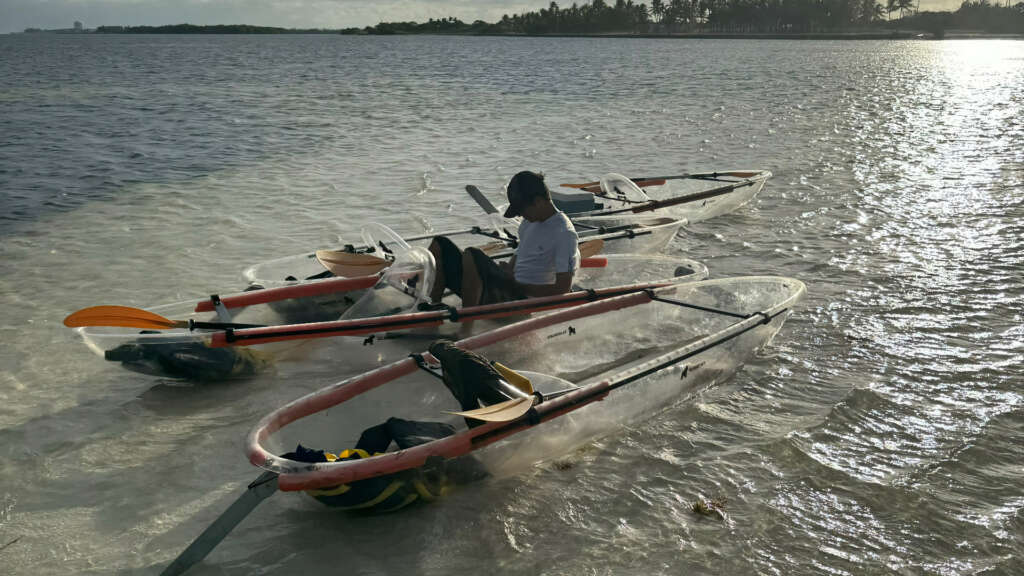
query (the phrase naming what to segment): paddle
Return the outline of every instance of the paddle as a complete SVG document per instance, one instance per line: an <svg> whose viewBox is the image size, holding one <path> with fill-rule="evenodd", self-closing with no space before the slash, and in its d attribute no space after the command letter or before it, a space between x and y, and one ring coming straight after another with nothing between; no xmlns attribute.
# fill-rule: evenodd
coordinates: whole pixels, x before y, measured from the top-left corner
<svg viewBox="0 0 1024 576"><path fill-rule="evenodd" d="M94 306L79 310L67 316L63 322L66 327L87 327L98 326L134 328L160 330L179 328L196 329L259 328L263 325L215 322L199 322L192 320L172 320L149 311L137 308L121 306Z"/></svg>
<svg viewBox="0 0 1024 576"><path fill-rule="evenodd" d="M265 471L248 486L246 491L211 524L170 564L161 572L159 576L178 576L203 559L243 520L263 501L278 490L278 473ZM524 416L532 407L535 399L533 395L511 400L474 410L449 413L488 422L509 422Z"/></svg>
<svg viewBox="0 0 1024 576"><path fill-rule="evenodd" d="M499 212L495 206L491 203L475 185L467 185L466 190L469 194L487 214L498 214Z"/></svg>
<svg viewBox="0 0 1024 576"><path fill-rule="evenodd" d="M446 412L454 415L466 417L488 422L506 422L514 420L521 417L525 414L532 408L535 398L534 396L525 396L487 406L473 410L458 412Z"/></svg>
<svg viewBox="0 0 1024 576"><path fill-rule="evenodd" d="M245 492L183 551L176 559L161 572L161 576L177 576L185 572L193 565L204 559L228 534L236 526L261 502L278 490L277 473L266 471L250 484Z"/></svg>

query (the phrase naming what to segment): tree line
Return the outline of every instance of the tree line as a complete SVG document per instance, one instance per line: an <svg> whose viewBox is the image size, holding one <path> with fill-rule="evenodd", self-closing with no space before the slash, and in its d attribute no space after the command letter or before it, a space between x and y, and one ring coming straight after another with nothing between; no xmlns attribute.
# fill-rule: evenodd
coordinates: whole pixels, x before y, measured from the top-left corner
<svg viewBox="0 0 1024 576"><path fill-rule="evenodd" d="M876 30L899 27L930 31L941 37L946 29L959 29L1024 35L1024 1L1004 6L992 4L989 0L966 0L956 12L917 12L915 0L862 0L650 0L650 5L629 0L594 0L585 4L574 3L565 9L553 0L545 9L504 16L498 22L490 23L480 20L466 23L454 17L431 19L427 22L385 22L363 28L329 29L293 29L246 25L99 26L95 32L110 34L295 34L328 33L357 34L615 34L756 33L810 33Z"/></svg>
<svg viewBox="0 0 1024 576"><path fill-rule="evenodd" d="M806 33L889 28L920 23L920 29L953 28L1024 34L1024 1L1011 7L994 5L987 0L967 1L955 12L927 12L918 14L915 0L886 0L884 5L877 0L651 0L650 5L629 0L615 0L614 5L602 0L593 0L585 5L576 3L564 8L553 1L546 8L514 15L504 15L499 22L489 23L479 20L469 24L455 18L430 19L427 23L405 22L381 23L375 26L345 29L341 33L396 34L426 33L511 34L598 34L621 33L652 34L711 33Z"/></svg>
<svg viewBox="0 0 1024 576"><path fill-rule="evenodd" d="M104 34L314 34L318 33L329 34L336 34L340 31L336 29L294 29L240 24L226 25L207 25L177 24L175 25L149 26L98 26L94 32Z"/></svg>

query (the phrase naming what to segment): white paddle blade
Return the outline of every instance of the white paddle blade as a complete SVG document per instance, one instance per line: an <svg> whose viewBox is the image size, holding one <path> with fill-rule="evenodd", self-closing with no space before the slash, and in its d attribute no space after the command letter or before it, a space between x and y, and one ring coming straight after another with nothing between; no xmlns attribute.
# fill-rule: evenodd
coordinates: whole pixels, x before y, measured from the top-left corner
<svg viewBox="0 0 1024 576"><path fill-rule="evenodd" d="M491 203L475 185L467 185L466 190L469 194L487 214L501 214L497 208Z"/></svg>
<svg viewBox="0 0 1024 576"><path fill-rule="evenodd" d="M447 412L451 414L488 422L506 422L518 419L524 415L532 408L535 398L534 396L528 396L502 402L474 410L459 412Z"/></svg>

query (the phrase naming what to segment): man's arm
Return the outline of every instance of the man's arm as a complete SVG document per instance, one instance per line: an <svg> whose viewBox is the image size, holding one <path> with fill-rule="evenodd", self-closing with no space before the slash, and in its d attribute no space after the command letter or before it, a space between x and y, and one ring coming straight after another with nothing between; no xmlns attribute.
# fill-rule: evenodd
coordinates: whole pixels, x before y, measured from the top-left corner
<svg viewBox="0 0 1024 576"><path fill-rule="evenodd" d="M543 285L516 283L527 297L537 297L557 295L570 292L574 275L574 272L560 272L555 275L555 284L541 284Z"/></svg>
<svg viewBox="0 0 1024 576"><path fill-rule="evenodd" d="M515 267L516 258L516 254L513 254L508 261L498 263L503 272L510 276L513 276Z"/></svg>

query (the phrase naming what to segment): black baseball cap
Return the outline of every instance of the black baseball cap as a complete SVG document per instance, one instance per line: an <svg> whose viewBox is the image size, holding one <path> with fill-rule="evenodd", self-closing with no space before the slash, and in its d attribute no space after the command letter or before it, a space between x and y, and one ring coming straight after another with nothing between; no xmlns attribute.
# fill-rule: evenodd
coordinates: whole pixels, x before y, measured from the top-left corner
<svg viewBox="0 0 1024 576"><path fill-rule="evenodd" d="M512 177L507 187L507 197L510 205L504 214L505 219L520 216L523 208L528 205L538 196L549 198L550 194L546 185L542 174L529 171L521 171Z"/></svg>

